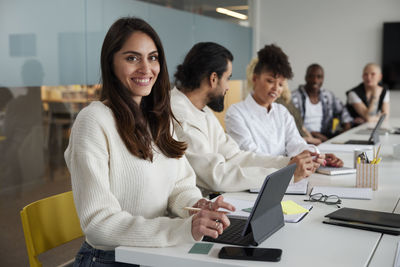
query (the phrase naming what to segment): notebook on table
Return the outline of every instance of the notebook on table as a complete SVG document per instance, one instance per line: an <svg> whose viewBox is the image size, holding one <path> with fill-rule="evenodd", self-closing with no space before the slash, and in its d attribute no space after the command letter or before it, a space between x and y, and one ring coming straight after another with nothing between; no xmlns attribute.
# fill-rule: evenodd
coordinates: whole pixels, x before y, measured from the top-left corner
<svg viewBox="0 0 400 267"><path fill-rule="evenodd" d="M379 143L379 131L384 119L385 119L386 115L387 114L382 114L379 119L375 126L375 127L372 131L370 136L368 140L349 140L344 143L346 144L358 144L373 145Z"/></svg>
<svg viewBox="0 0 400 267"><path fill-rule="evenodd" d="M348 208L342 208L326 215L328 219L322 222L324 223L354 228L395 235L400 235L400 214L367 210Z"/></svg>
<svg viewBox="0 0 400 267"><path fill-rule="evenodd" d="M243 218L247 218L250 214L251 210L254 205L254 201L239 199L227 197L224 197L224 201L229 203L235 206L236 210L233 212L230 211L225 209L220 210L225 211L230 214L229 215L230 218L234 217ZM308 213L304 212L305 213L287 214L284 213L284 222L287 223L296 223L302 220ZM309 212L313 207L313 206L309 204L301 204L300 206L308 210ZM283 211L283 206L282 209Z"/></svg>
<svg viewBox="0 0 400 267"><path fill-rule="evenodd" d="M223 234L215 239L207 236L203 238L203 241L247 246L250 245L257 246L282 227L284 226L284 219L281 204L282 199L295 170L296 165L292 164L281 169L267 176L263 184L248 218L240 218L230 217L230 226L224 230Z"/></svg>
<svg viewBox="0 0 400 267"><path fill-rule="evenodd" d="M305 195L307 194L308 186L308 179L303 179L298 182L294 183L290 183L287 188L285 192L286 195ZM251 193L258 193L260 192L260 188L253 188L248 190Z"/></svg>
<svg viewBox="0 0 400 267"><path fill-rule="evenodd" d="M330 195L335 195L339 197L339 198L350 199L372 199L373 195L372 190L371 188L367 188L345 187L332 187L318 186L314 186L311 191L310 194L311 195L319 193L325 195L329 196Z"/></svg>
<svg viewBox="0 0 400 267"><path fill-rule="evenodd" d="M335 167L321 166L315 171L318 173L329 175L342 175L356 173L356 169L347 167Z"/></svg>

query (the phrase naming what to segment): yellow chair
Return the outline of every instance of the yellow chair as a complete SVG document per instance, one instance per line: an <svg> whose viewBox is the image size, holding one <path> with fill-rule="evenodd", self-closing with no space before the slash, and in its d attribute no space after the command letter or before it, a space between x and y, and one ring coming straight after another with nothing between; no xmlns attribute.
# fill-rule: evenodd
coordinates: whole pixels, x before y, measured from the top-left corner
<svg viewBox="0 0 400 267"><path fill-rule="evenodd" d="M333 135L336 131L339 124L340 124L340 120L337 118L333 118L332 123L332 133Z"/></svg>
<svg viewBox="0 0 400 267"><path fill-rule="evenodd" d="M39 200L24 207L20 213L26 244L30 265L32 267L38 267L43 265L39 261L37 256L42 253L80 237L83 236L73 199L72 191L71 191Z"/></svg>
<svg viewBox="0 0 400 267"><path fill-rule="evenodd" d="M221 112L214 112L215 115L219 121L225 131L225 115L227 110L230 106L231 105L241 101L242 99L242 92L243 82L240 80L232 80L230 81L229 82L229 89L226 94L225 96L224 103L224 110Z"/></svg>

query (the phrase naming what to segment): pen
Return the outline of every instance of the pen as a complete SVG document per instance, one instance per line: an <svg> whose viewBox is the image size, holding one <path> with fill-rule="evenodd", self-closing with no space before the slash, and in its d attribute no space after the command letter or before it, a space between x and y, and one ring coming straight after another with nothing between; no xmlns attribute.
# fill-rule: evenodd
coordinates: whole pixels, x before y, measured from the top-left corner
<svg viewBox="0 0 400 267"><path fill-rule="evenodd" d="M381 144L380 144L377 150L377 152L375 156L375 159L378 160L379 153L381 148Z"/></svg>
<svg viewBox="0 0 400 267"><path fill-rule="evenodd" d="M202 210L201 208L189 207L184 207L183 209L185 210L198 212ZM231 212L228 211L223 211L225 210L220 211L222 210L218 210L215 212L226 214Z"/></svg>
<svg viewBox="0 0 400 267"><path fill-rule="evenodd" d="M185 207L182 209L190 211L201 211L202 209L201 208L189 207Z"/></svg>
<svg viewBox="0 0 400 267"><path fill-rule="evenodd" d="M373 147L373 160L377 161L376 160L376 149L374 145Z"/></svg>
<svg viewBox="0 0 400 267"><path fill-rule="evenodd" d="M366 153L367 152L363 152L365 157L365 163L370 163L370 161Z"/></svg>

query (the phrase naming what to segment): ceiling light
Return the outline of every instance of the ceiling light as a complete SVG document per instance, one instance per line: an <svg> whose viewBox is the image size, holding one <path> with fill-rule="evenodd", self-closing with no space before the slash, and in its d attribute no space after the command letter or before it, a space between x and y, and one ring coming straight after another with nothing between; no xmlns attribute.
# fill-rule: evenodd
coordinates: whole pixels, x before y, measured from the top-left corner
<svg viewBox="0 0 400 267"><path fill-rule="evenodd" d="M221 7L217 8L216 7L216 12L230 16L243 20L247 20L248 17L246 15L236 12L223 8L219 8Z"/></svg>
<svg viewBox="0 0 400 267"><path fill-rule="evenodd" d="M229 6L225 7L226 9L233 10L233 11L236 10L248 10L248 5L242 5L240 6Z"/></svg>

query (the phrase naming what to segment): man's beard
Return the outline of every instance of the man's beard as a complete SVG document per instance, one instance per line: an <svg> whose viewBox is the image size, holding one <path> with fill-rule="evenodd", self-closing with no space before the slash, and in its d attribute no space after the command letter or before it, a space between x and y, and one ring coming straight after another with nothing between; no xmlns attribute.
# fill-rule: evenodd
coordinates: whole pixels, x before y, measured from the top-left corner
<svg viewBox="0 0 400 267"><path fill-rule="evenodd" d="M211 98L209 102L207 104L208 107L217 112L222 112L224 109L224 95L220 95L222 96L216 96Z"/></svg>

